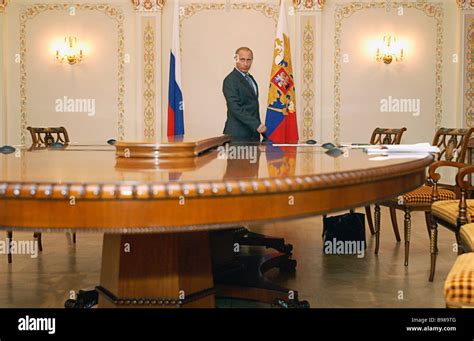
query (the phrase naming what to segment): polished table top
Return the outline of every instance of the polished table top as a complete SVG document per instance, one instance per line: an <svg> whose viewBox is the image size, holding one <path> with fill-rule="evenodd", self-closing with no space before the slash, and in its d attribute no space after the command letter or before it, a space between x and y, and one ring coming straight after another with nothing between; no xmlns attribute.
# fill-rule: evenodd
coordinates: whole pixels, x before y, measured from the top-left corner
<svg viewBox="0 0 474 341"><path fill-rule="evenodd" d="M426 155L426 159L398 159L374 160L378 155L368 155L360 149L349 150L347 157L343 155L337 158L325 154L325 150L319 147L277 147L248 144L250 152L240 152L241 159L230 160L220 154L218 149L198 158L206 159L206 163L188 170L176 169L162 169L158 166L151 169L142 168L132 169L120 168L115 157L115 147L106 145L72 145L64 149L20 150L19 154L0 155L0 183L22 184L31 183L72 184L121 183L125 182L136 183L167 183L171 181L179 183L194 182L222 182L228 180L255 180L295 178L316 175L343 173L347 174L358 171L379 169L382 173L385 167L402 166L407 169L414 165L429 163L430 156ZM179 178L174 177L179 172ZM236 158L239 152L235 151Z"/></svg>
<svg viewBox="0 0 474 341"><path fill-rule="evenodd" d="M336 158L326 154L324 148L311 146L282 147L260 144L250 144L213 150L177 167L158 162L142 164L128 160L124 163L115 156L115 147L106 145L85 145L71 144L65 148L21 149L16 153L0 156L0 224L2 228L87 230L136 232L218 228L240 223L299 217L324 213L358 206L406 192L422 184L425 178L425 169L433 160L432 156L417 158L375 160L376 156L366 154L360 149L348 149L346 154ZM295 205L288 205L288 195L296 196Z"/></svg>

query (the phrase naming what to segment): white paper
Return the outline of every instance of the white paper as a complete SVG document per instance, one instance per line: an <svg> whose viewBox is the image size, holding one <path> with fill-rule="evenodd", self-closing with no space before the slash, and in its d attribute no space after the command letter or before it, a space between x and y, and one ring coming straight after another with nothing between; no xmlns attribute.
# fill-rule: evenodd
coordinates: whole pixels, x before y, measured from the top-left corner
<svg viewBox="0 0 474 341"><path fill-rule="evenodd" d="M368 148L364 150L369 154L376 154L399 153L435 153L439 152L439 147L433 146L428 143L420 143L418 144L411 144L389 145L384 145L376 147Z"/></svg>
<svg viewBox="0 0 474 341"><path fill-rule="evenodd" d="M421 159L425 158L431 154L428 153L388 153L386 154L369 158L369 161L384 161L394 159Z"/></svg>

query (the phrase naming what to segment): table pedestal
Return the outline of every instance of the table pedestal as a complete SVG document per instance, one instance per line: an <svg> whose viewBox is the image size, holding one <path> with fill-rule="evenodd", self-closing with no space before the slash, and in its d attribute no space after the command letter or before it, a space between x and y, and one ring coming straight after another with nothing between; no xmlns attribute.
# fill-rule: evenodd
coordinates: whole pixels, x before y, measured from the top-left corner
<svg viewBox="0 0 474 341"><path fill-rule="evenodd" d="M192 232L188 233L152 234L104 234L100 287L96 287L99 292L99 307L123 307L127 308L136 307L140 308L149 307L190 307L211 308L215 307L213 281L208 232Z"/></svg>

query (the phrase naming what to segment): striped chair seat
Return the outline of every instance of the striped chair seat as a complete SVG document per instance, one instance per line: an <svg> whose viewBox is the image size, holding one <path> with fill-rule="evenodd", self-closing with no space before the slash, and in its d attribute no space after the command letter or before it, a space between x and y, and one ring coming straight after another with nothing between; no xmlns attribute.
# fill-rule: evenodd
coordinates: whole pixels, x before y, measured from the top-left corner
<svg viewBox="0 0 474 341"><path fill-rule="evenodd" d="M444 286L444 292L446 305L449 307L474 307L474 253L466 253L458 256L445 281Z"/></svg>
<svg viewBox="0 0 474 341"><path fill-rule="evenodd" d="M422 205L424 204L429 205L432 201L432 194L433 188L425 185L420 187L413 191L404 194L398 197L391 199L392 201L396 201L400 204L406 205L415 204ZM452 200L456 198L455 192L442 188L438 188L438 200ZM401 202L400 197L404 198L402 204Z"/></svg>
<svg viewBox="0 0 474 341"><path fill-rule="evenodd" d="M458 225L457 224L457 220L459 213L459 200L446 200L442 201L437 201L432 204L431 209L432 215L445 221L454 226ZM466 200L468 208L467 209L467 215L468 223L474 220L474 199Z"/></svg>
<svg viewBox="0 0 474 341"><path fill-rule="evenodd" d="M461 227L460 232L460 237L463 244L464 251L467 252L474 252L474 223L469 223L471 224L466 224Z"/></svg>

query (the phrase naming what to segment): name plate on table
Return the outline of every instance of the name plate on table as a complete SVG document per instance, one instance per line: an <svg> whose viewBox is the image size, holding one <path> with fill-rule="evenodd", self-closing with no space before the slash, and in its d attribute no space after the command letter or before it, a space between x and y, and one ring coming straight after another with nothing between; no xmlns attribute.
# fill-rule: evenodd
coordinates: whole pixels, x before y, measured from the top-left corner
<svg viewBox="0 0 474 341"><path fill-rule="evenodd" d="M222 135L220 136L207 138L177 137L169 137L160 142L117 141L115 145L117 161L117 167L124 168L157 168L158 166L169 169L175 167L193 168L202 163L200 159L207 159L204 154L210 150L231 141L231 135Z"/></svg>

